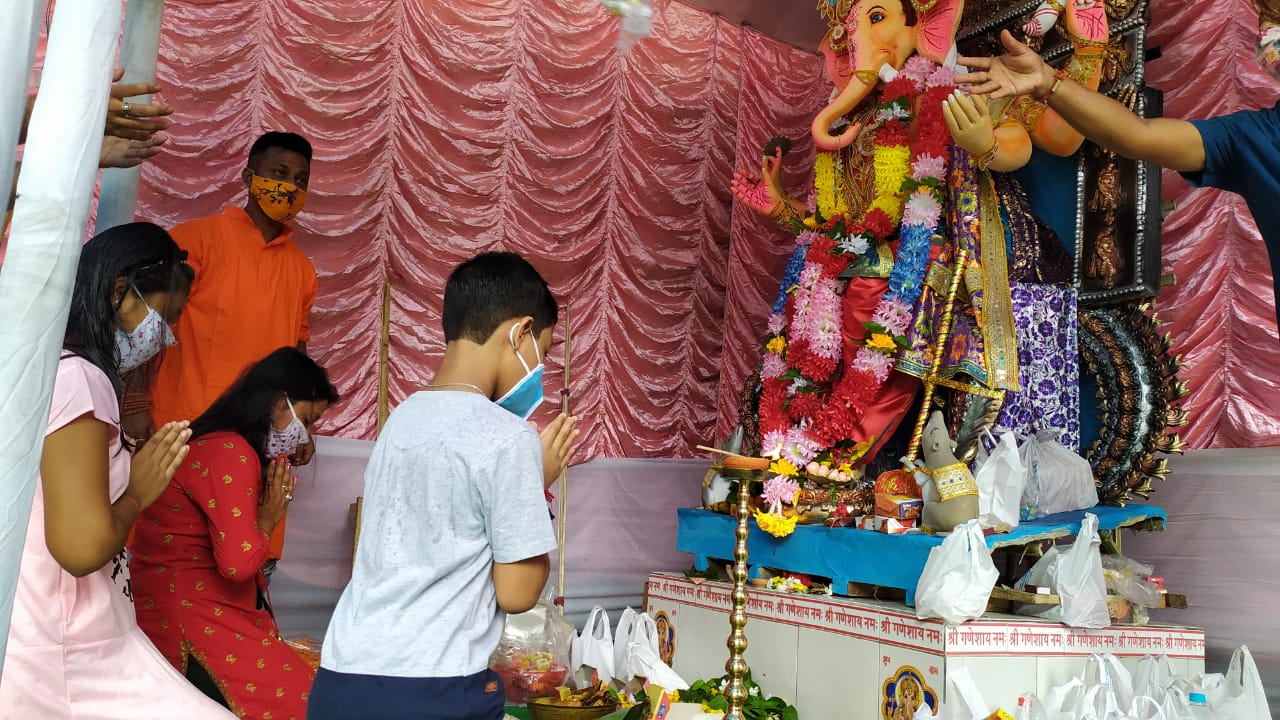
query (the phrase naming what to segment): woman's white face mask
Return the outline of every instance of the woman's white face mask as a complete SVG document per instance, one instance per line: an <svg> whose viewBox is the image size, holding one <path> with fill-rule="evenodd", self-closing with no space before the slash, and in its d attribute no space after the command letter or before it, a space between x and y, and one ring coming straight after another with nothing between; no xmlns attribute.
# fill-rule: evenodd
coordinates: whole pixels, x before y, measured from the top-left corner
<svg viewBox="0 0 1280 720"><path fill-rule="evenodd" d="M120 329L116 330L116 345L118 361L117 372L126 373L146 363L163 349L175 344L176 340L169 325L159 313L148 305L144 297L135 287L131 287L147 310L146 316L129 334Z"/></svg>

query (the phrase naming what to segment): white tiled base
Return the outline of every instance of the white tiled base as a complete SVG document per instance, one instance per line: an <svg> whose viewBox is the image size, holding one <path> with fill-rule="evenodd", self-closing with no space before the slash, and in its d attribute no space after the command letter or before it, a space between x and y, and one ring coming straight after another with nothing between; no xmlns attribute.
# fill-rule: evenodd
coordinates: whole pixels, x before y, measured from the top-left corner
<svg viewBox="0 0 1280 720"><path fill-rule="evenodd" d="M803 720L893 720L886 711L886 691L905 675L919 679L925 691L945 700L947 670L963 667L968 671L988 704L1012 710L1019 696L1030 691L1041 695L1081 674L1091 653L1111 652L1132 668L1146 654L1167 654L1177 675L1191 678L1204 671L1204 632L1198 629L1164 626L1142 628L1118 627L1092 631L1075 630L1038 619L1001 615L950 629L938 621L918 621L908 607L895 603L793 595L752 588L749 592L746 658L754 679L767 694L780 696L797 706ZM649 580L645 609L652 615L664 613L672 628L673 670L689 681L724 676L728 652L730 587L723 583L695 583L678 575L652 574Z"/></svg>

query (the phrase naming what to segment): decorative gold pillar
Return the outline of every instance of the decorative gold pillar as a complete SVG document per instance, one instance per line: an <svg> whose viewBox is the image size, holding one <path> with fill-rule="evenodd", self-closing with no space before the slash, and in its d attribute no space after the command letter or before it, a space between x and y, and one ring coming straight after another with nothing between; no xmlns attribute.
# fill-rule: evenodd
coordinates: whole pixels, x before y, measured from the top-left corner
<svg viewBox="0 0 1280 720"><path fill-rule="evenodd" d="M725 666L729 681L725 694L727 705L725 720L744 720L743 710L747 697L745 681L749 668L745 660L747 641L745 634L748 578L747 564L750 523L750 486L752 481L761 479L769 464L769 459L738 456L728 456L723 461L724 475L738 478L738 498L733 571L732 609L730 615L731 632L726 644L731 654Z"/></svg>
<svg viewBox="0 0 1280 720"><path fill-rule="evenodd" d="M919 455L924 429L928 421L935 389L935 382L940 374L942 362L955 320L955 301L969 261L969 247L961 247L954 259L955 265L950 282L939 327L934 353L928 373L923 379L924 390L922 405L910 441L907 457L909 462L914 462Z"/></svg>

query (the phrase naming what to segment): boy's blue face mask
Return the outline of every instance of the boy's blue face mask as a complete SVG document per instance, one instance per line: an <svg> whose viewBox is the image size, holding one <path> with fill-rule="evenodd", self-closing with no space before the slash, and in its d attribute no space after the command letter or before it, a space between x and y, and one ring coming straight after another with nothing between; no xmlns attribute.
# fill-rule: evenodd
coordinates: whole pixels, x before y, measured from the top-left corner
<svg viewBox="0 0 1280 720"><path fill-rule="evenodd" d="M526 372L525 376L500 398L495 401L497 405L518 416L526 421L544 400L543 381L544 368L536 338L533 338L533 342L537 364L531 369L519 351L516 341L517 324L512 327L510 334L511 345Z"/></svg>

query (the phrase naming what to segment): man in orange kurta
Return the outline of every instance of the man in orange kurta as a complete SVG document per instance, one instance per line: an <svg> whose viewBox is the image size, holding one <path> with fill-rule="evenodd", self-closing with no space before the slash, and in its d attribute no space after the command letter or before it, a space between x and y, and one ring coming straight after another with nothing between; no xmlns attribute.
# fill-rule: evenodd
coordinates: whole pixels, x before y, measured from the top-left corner
<svg viewBox="0 0 1280 720"><path fill-rule="evenodd" d="M228 206L222 213L182 223L171 230L172 237L185 250L196 277L176 330L177 344L166 350L150 390L150 419L156 428L170 421L195 420L250 366L281 346L304 348L309 338L309 315L317 293L317 276L311 260L293 243L293 229L284 224L299 211L305 201L312 150L307 140L293 133L269 132L255 142L241 176L249 193L244 207ZM281 521L273 537L271 558L278 558L283 544L284 525ZM315 447L308 441L292 459L295 464L308 463Z"/></svg>

